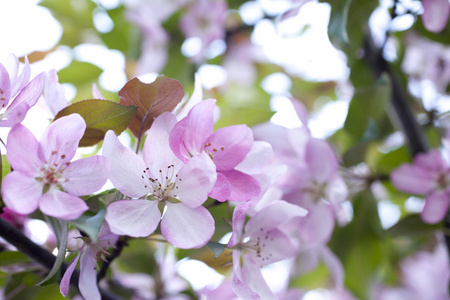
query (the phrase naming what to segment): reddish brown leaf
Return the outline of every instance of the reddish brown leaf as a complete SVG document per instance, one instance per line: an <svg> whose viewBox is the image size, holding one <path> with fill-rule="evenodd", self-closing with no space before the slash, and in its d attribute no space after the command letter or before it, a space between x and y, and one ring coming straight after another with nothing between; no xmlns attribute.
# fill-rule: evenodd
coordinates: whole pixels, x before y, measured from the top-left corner
<svg viewBox="0 0 450 300"><path fill-rule="evenodd" d="M124 105L136 105L138 108L136 115L128 127L138 139L141 137L144 132L150 128L155 117L159 116L162 112L172 111L182 99L184 95L184 91L182 85L176 80L162 76L159 76L155 81L149 84L141 82L138 78L134 78L125 84L125 86L119 91L120 103Z"/></svg>

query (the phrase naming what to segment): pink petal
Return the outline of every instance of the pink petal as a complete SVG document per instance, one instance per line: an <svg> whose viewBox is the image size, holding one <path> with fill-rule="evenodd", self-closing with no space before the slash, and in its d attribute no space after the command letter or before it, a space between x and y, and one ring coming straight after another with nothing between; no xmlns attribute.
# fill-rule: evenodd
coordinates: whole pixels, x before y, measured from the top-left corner
<svg viewBox="0 0 450 300"><path fill-rule="evenodd" d="M343 289L344 287L344 269L342 264L338 257L327 247L323 245L320 250L323 260L329 271L334 280L337 289Z"/></svg>
<svg viewBox="0 0 450 300"><path fill-rule="evenodd" d="M10 78L8 72L5 67L1 64L0 65L0 108L4 108L8 105L11 95L11 85Z"/></svg>
<svg viewBox="0 0 450 300"><path fill-rule="evenodd" d="M106 133L103 144L102 153L110 162L110 179L113 184L119 191L128 196L134 198L138 198L148 193L148 191L145 187L147 180L142 178L143 172L146 168L144 161L140 158L132 151L121 144L114 132L111 130Z"/></svg>
<svg viewBox="0 0 450 300"><path fill-rule="evenodd" d="M305 160L309 168L310 176L320 183L326 183L329 178L337 172L338 164L336 156L334 152L328 143L324 140L317 139L311 138L306 145L305 154Z"/></svg>
<svg viewBox="0 0 450 300"><path fill-rule="evenodd" d="M255 141L252 146L251 150L246 156L243 161L240 162L234 169L245 173L250 174L254 174L261 173L272 157L273 153L272 147L269 143L262 141Z"/></svg>
<svg viewBox="0 0 450 300"><path fill-rule="evenodd" d="M192 208L197 207L204 203L207 200L208 194L212 189L216 181L216 173L215 166L207 154L205 152L193 157L187 164L182 167L178 173L178 178L176 194L182 203Z"/></svg>
<svg viewBox="0 0 450 300"><path fill-rule="evenodd" d="M241 202L249 200L259 195L260 193L260 188L259 183L256 179L251 176L241 172L234 170L229 171L220 171L227 178L231 185L231 193L228 200L233 201Z"/></svg>
<svg viewBox="0 0 450 300"><path fill-rule="evenodd" d="M12 210L20 214L28 214L33 212L37 209L42 192L43 186L33 178L26 174L24 174L18 171L14 171L5 176L2 185L2 199L6 206Z"/></svg>
<svg viewBox="0 0 450 300"><path fill-rule="evenodd" d="M105 218L112 232L119 235L126 235L134 237L145 237L151 234L157 227L161 218L161 214L158 207L159 201L139 200L122 200L114 202L108 206Z"/></svg>
<svg viewBox="0 0 450 300"><path fill-rule="evenodd" d="M45 72L42 72L27 84L14 99L9 108L11 109L25 102L29 107L33 107L37 102L40 98L43 92L46 76Z"/></svg>
<svg viewBox="0 0 450 300"><path fill-rule="evenodd" d="M415 165L407 164L403 164L392 172L390 177L393 185L398 189L404 192L415 194L425 194L429 192L434 188L435 184L435 176L438 174L434 174L422 168Z"/></svg>
<svg viewBox="0 0 450 300"><path fill-rule="evenodd" d="M10 164L14 170L19 171L33 177L37 174L43 165L43 163L38 156L39 143L31 132L25 126L18 124L12 128L8 136L6 150L7 148L7 157Z"/></svg>
<svg viewBox="0 0 450 300"><path fill-rule="evenodd" d="M81 295L86 299L98 300L102 299L98 287L97 283L96 268L96 253L93 253L89 246L82 254L80 261L80 268L79 287Z"/></svg>
<svg viewBox="0 0 450 300"><path fill-rule="evenodd" d="M79 260L81 253L81 249L78 254L71 262L67 267L67 268L61 280L60 285L60 291L63 296L66 297L69 291L70 284L70 280L73 273Z"/></svg>
<svg viewBox="0 0 450 300"><path fill-rule="evenodd" d="M50 188L50 189L47 193L43 194L39 200L39 207L42 213L47 215L66 220L72 220L77 218L81 216L88 208L85 202L81 199L77 197L67 193L59 191L54 188Z"/></svg>
<svg viewBox="0 0 450 300"><path fill-rule="evenodd" d="M234 247L236 244L240 242L243 234L243 229L245 222L246 214L251 204L250 202L245 202L245 203L238 205L235 209L233 213L232 223L233 225L233 232L231 237L227 246L230 248Z"/></svg>
<svg viewBox="0 0 450 300"><path fill-rule="evenodd" d="M64 189L71 194L78 196L87 195L95 192L102 188L102 187L106 182L109 176L109 163L107 158L97 155L72 162L64 171L63 175L66 181L61 183Z"/></svg>
<svg viewBox="0 0 450 300"><path fill-rule="evenodd" d="M213 113L215 105L216 100L212 99L207 99L195 105L189 112L187 117L188 123L183 140L185 146L188 152L194 155L199 153L203 148L207 139L213 134L213 130L214 122Z"/></svg>
<svg viewBox="0 0 450 300"><path fill-rule="evenodd" d="M261 300L260 296L253 291L248 287L248 285L243 282L239 278L236 274L233 274L232 282L232 286L233 290L236 294L238 296L242 299L255 300Z"/></svg>
<svg viewBox="0 0 450 300"><path fill-rule="evenodd" d="M5 66L9 71L10 76L11 80L11 95L13 96L23 89L25 85L29 82L31 72L28 58L25 55L25 60L21 74L18 77L18 73L20 65L19 61L14 54L10 54L7 59Z"/></svg>
<svg viewBox="0 0 450 300"><path fill-rule="evenodd" d="M251 237L250 235L251 241L259 241L260 251L257 256L256 251L252 256L253 260L261 266L269 264L283 260L291 257L295 255L297 251L297 247L292 243L290 238L280 230L275 228L270 230L263 230L255 233ZM245 235L247 236L247 232Z"/></svg>
<svg viewBox="0 0 450 300"><path fill-rule="evenodd" d="M213 218L207 209L203 207L190 208L180 203L176 204L167 202L167 211L166 211L161 222L161 232L168 242L176 247L184 249L195 248L199 248L205 245L209 241L213 234L215 229Z"/></svg>
<svg viewBox="0 0 450 300"><path fill-rule="evenodd" d="M311 246L323 244L328 242L331 237L334 227L335 221L333 212L331 206L323 202L319 202L317 203L311 203L307 206L305 206L308 210L308 215L304 218L301 219L301 227L299 228L299 232L303 241Z"/></svg>
<svg viewBox="0 0 450 300"><path fill-rule="evenodd" d="M450 5L448 0L422 0L424 11L421 17L425 28L431 32L438 33L442 31L445 27L447 23L450 13Z"/></svg>
<svg viewBox="0 0 450 300"><path fill-rule="evenodd" d="M303 126L306 127L308 126L308 111L305 105L300 101L294 98L291 98L290 100L292 104L297 115L302 123ZM310 1L308 0L302 0L305 2Z"/></svg>
<svg viewBox="0 0 450 300"><path fill-rule="evenodd" d="M86 126L84 119L78 114L71 114L71 115L62 117L53 122L44 132L40 141L42 158L46 159L48 161L58 161L61 165L71 160L75 154L80 140L85 132Z"/></svg>
<svg viewBox="0 0 450 300"><path fill-rule="evenodd" d="M92 92L94 99L105 99L103 95L102 95L98 89L97 85L94 82L92 85Z"/></svg>
<svg viewBox="0 0 450 300"><path fill-rule="evenodd" d="M190 155L188 151L185 146L184 141L185 135L189 121L187 118L184 118L175 125L169 136L169 144L171 149L176 156L181 160L186 163L190 158Z"/></svg>
<svg viewBox="0 0 450 300"><path fill-rule="evenodd" d="M263 230L264 231L268 231L279 226L288 222L294 218L306 216L308 212L304 209L297 205L292 204L281 200L277 200L269 204L260 211L249 220L246 225L245 228L246 235L251 236L255 235Z"/></svg>
<svg viewBox="0 0 450 300"><path fill-rule="evenodd" d="M445 216L449 207L450 195L448 192L441 191L439 192L435 192L426 197L425 205L421 214L422 220L427 223L433 224L438 222L442 220Z"/></svg>
<svg viewBox="0 0 450 300"><path fill-rule="evenodd" d="M21 123L24 119L29 109L30 108L28 104L23 102L13 106L11 105L7 107L4 113L1 117L0 123L0 127L12 127L19 123Z"/></svg>
<svg viewBox="0 0 450 300"><path fill-rule="evenodd" d="M231 185L227 178L222 174L221 173L217 173L217 180L208 196L218 201L223 202L229 199L229 197L231 193Z"/></svg>
<svg viewBox="0 0 450 300"><path fill-rule="evenodd" d="M48 72L48 76L45 82L44 93L46 102L51 112L55 116L61 110L67 106L67 101L65 97L65 92L64 88L58 81L58 77L55 69L53 69Z"/></svg>
<svg viewBox="0 0 450 300"><path fill-rule="evenodd" d="M214 161L218 170L231 170L241 162L249 152L251 150L253 143L253 135L251 129L244 125L235 125L222 128L214 132L205 142L212 145L204 149L214 156Z"/></svg>
<svg viewBox="0 0 450 300"><path fill-rule="evenodd" d="M252 258L249 254L243 255L244 261L242 269L242 275L245 283L255 292L263 299L267 299L267 300L271 299L276 300L276 297L270 289L262 275L260 267Z"/></svg>
<svg viewBox="0 0 450 300"><path fill-rule="evenodd" d="M446 163L442 155L439 150L435 149L433 149L426 153L420 153L414 157L414 165L415 165L429 171L430 172L445 172L447 168Z"/></svg>
<svg viewBox="0 0 450 300"><path fill-rule="evenodd" d="M169 141L169 134L174 127L177 121L175 115L169 112L165 112L156 118L148 132L147 138L143 148L143 157L144 161L153 174L158 174L159 170L167 170L168 166L175 165L175 172L177 172L182 164L182 163L175 155L170 148Z"/></svg>

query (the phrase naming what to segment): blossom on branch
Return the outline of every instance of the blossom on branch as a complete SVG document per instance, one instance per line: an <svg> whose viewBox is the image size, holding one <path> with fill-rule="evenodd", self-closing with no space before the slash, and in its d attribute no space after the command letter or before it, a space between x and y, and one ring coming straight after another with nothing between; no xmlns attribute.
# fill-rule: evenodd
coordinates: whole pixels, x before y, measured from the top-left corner
<svg viewBox="0 0 450 300"><path fill-rule="evenodd" d="M149 130L143 150L143 159L121 144L118 139L112 131L107 132L103 146L103 155L111 161L112 170L110 179L116 188L128 197L133 198L114 202L107 207L106 219L113 233L135 237L144 237L150 235L157 227L163 214L161 225L161 234L173 245L180 248L195 248L204 246L214 233L214 221L210 213L202 205L207 198L216 181L216 169L208 155L203 153L194 157L186 163L177 158L170 149L169 142L169 134L176 123L176 118L172 113L166 112L157 117Z"/></svg>
<svg viewBox="0 0 450 300"><path fill-rule="evenodd" d="M260 187L258 181L253 177L245 173L236 169L249 153L253 145L253 135L251 129L244 125L235 125L221 128L214 132L214 125L213 112L216 100L212 99L207 99L197 104L189 111L188 115L177 123L170 134L170 147L178 158L187 163L190 160L201 154L207 154L215 165L217 172L217 182L209 196L219 201L223 201L227 200L241 202L249 200L254 197L258 196L260 192Z"/></svg>
<svg viewBox="0 0 450 300"><path fill-rule="evenodd" d="M279 200L269 204L256 214L244 225L247 211L252 203L247 202L237 206L233 214L233 233L227 246L233 249L233 263L234 273L232 281L233 289L237 295L245 299L275 299L275 297L262 276L260 267L266 265L292 257L299 251L295 242L291 241L290 235L284 231L284 226L297 219L307 215L307 211L301 207Z"/></svg>
<svg viewBox="0 0 450 300"><path fill-rule="evenodd" d="M104 223L100 229L96 242L92 242L88 237L79 237L84 240L83 246L79 249L79 253L75 258L68 266L62 278L60 286L60 291L63 296L67 296L70 284L70 279L74 271L79 260L80 260L80 266L79 289L83 297L86 299L92 300L101 299L100 291L98 290L96 269L97 265L97 258L105 259L105 254L108 254L107 250L113 247L118 240L119 236L112 233L111 232L106 223Z"/></svg>
<svg viewBox="0 0 450 300"><path fill-rule="evenodd" d="M8 136L6 148L8 160L13 170L4 179L2 186L2 194L3 200L7 207L20 214L30 214L38 208L46 215L67 220L76 219L88 209L86 203L77 196L88 195L99 190L105 183L108 177L109 170L107 160L103 157L97 155L71 162L86 128L85 120L77 113L60 118L52 123L43 134L40 143L26 127L20 124L13 127Z"/></svg>
<svg viewBox="0 0 450 300"><path fill-rule="evenodd" d="M19 76L19 62L16 56L11 54L4 65L0 63L0 127L11 127L23 121L28 110L33 106L34 106L41 96L43 91L46 78L46 74L43 72L30 81L30 69L28 59L25 57L25 64L22 71Z"/></svg>

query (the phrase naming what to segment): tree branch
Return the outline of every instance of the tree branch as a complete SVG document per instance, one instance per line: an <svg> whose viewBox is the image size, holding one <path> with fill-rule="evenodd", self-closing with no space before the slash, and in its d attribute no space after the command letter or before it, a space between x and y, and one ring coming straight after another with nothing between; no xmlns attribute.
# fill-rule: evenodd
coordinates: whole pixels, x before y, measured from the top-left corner
<svg viewBox="0 0 450 300"><path fill-rule="evenodd" d="M13 227L8 223L4 219L0 218L0 236L23 253L32 259L46 268L50 270L55 262L56 258L55 256L40 246L36 244L28 238L19 230ZM124 298L122 298L106 290L99 288L102 299L107 300L120 300ZM70 284L77 289L78 289L79 274L78 270L75 270L71 278ZM63 264L61 268L63 273L64 273L67 267L67 264Z"/></svg>

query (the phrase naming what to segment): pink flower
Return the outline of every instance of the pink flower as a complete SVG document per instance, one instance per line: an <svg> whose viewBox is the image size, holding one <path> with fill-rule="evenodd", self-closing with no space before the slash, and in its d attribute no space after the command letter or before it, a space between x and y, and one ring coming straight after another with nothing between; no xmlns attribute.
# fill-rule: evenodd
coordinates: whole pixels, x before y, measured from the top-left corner
<svg viewBox="0 0 450 300"><path fill-rule="evenodd" d="M421 15L424 27L429 31L434 33L438 33L442 31L445 27L448 21L450 13L450 4L448 0L423 0L422 2L424 10L423 14Z"/></svg>
<svg viewBox="0 0 450 300"><path fill-rule="evenodd" d="M19 76L19 61L12 53L8 58L8 60L5 65L0 64L0 127L11 127L23 121L28 110L36 104L42 94L46 77L46 73L41 73L29 82L30 74L30 69L28 59L25 59L25 65Z"/></svg>
<svg viewBox="0 0 450 300"><path fill-rule="evenodd" d="M38 208L46 215L68 220L75 219L88 209L86 203L77 196L88 195L100 189L107 180L109 171L107 161L104 157L94 156L71 162L86 127L83 119L78 113L61 118L52 123L43 134L40 143L25 126L19 124L13 127L9 134L6 147L8 160L14 171L8 174L5 178L2 185L2 194L4 203L11 209L20 214L30 214Z"/></svg>
<svg viewBox="0 0 450 300"><path fill-rule="evenodd" d="M300 217L304 217L307 213L307 211L298 206L279 200L269 204L256 214L244 225L246 213L250 206L250 201L237 206L233 214L233 233L227 246L233 249L233 263L234 273L232 281L233 289L237 295L245 299L276 299L262 276L260 267L269 264L294 256L298 250L297 246L283 230L283 226Z"/></svg>
<svg viewBox="0 0 450 300"><path fill-rule="evenodd" d="M438 150L432 150L425 154L418 154L415 158L413 164L403 164L391 173L391 180L394 186L403 192L425 196L425 205L421 214L422 220L427 223L437 223L443 219L449 207L450 193L450 171L449 167Z"/></svg>
<svg viewBox="0 0 450 300"><path fill-rule="evenodd" d="M145 237L152 233L159 224L161 217L161 212L166 206L161 223L161 234L173 245L180 248L192 248L201 247L206 244L214 232L214 221L207 209L201 206L206 199L216 181L216 172L215 167L206 153L195 156L185 164L172 153L169 144L169 134L176 123L176 117L171 113L166 112L160 115L154 122L149 131L143 150L143 159L127 148L122 145L112 131L107 132L104 142L103 155L110 159L112 170L110 179L117 189L127 196L134 199L114 202L107 207L106 219L113 233L135 237Z"/></svg>
<svg viewBox="0 0 450 300"><path fill-rule="evenodd" d="M62 278L60 285L60 291L64 298L68 294L70 283L70 279L74 271L79 260L80 260L80 266L79 289L83 297L90 300L101 299L101 296L98 288L97 281L96 266L97 268L97 257L105 259L104 254L108 254L107 249L114 247L119 237L110 231L106 223L104 223L101 228L98 234L97 241L93 242L88 239L90 238L82 238L85 242L83 246L81 247L77 256L68 266Z"/></svg>
<svg viewBox="0 0 450 300"><path fill-rule="evenodd" d="M199 0L194 2L194 3L183 16L180 21L180 30L188 37L198 37L201 41L201 50L193 59L198 62L202 60L205 51L212 41L219 39L223 39L225 36L225 32L224 28L227 10L227 4L221 0Z"/></svg>
<svg viewBox="0 0 450 300"><path fill-rule="evenodd" d="M56 116L58 112L62 110L63 108L67 107L67 100L65 97L65 92L64 88L58 81L58 76L55 69L53 69L48 72L48 76L45 82L44 93L45 99L48 107L53 116Z"/></svg>
<svg viewBox="0 0 450 300"><path fill-rule="evenodd" d="M242 171L237 170L236 167L241 163L251 150L253 145L253 135L251 129L244 125L237 125L221 128L214 132L213 125L214 127L213 112L215 103L215 99L207 99L197 104L189 111L188 115L177 123L170 134L170 147L178 158L185 162L190 160L200 154L207 154L215 164L217 171L217 182L209 196L219 201L223 201L227 200L240 202L248 200L259 195L260 191L260 186L256 179Z"/></svg>

